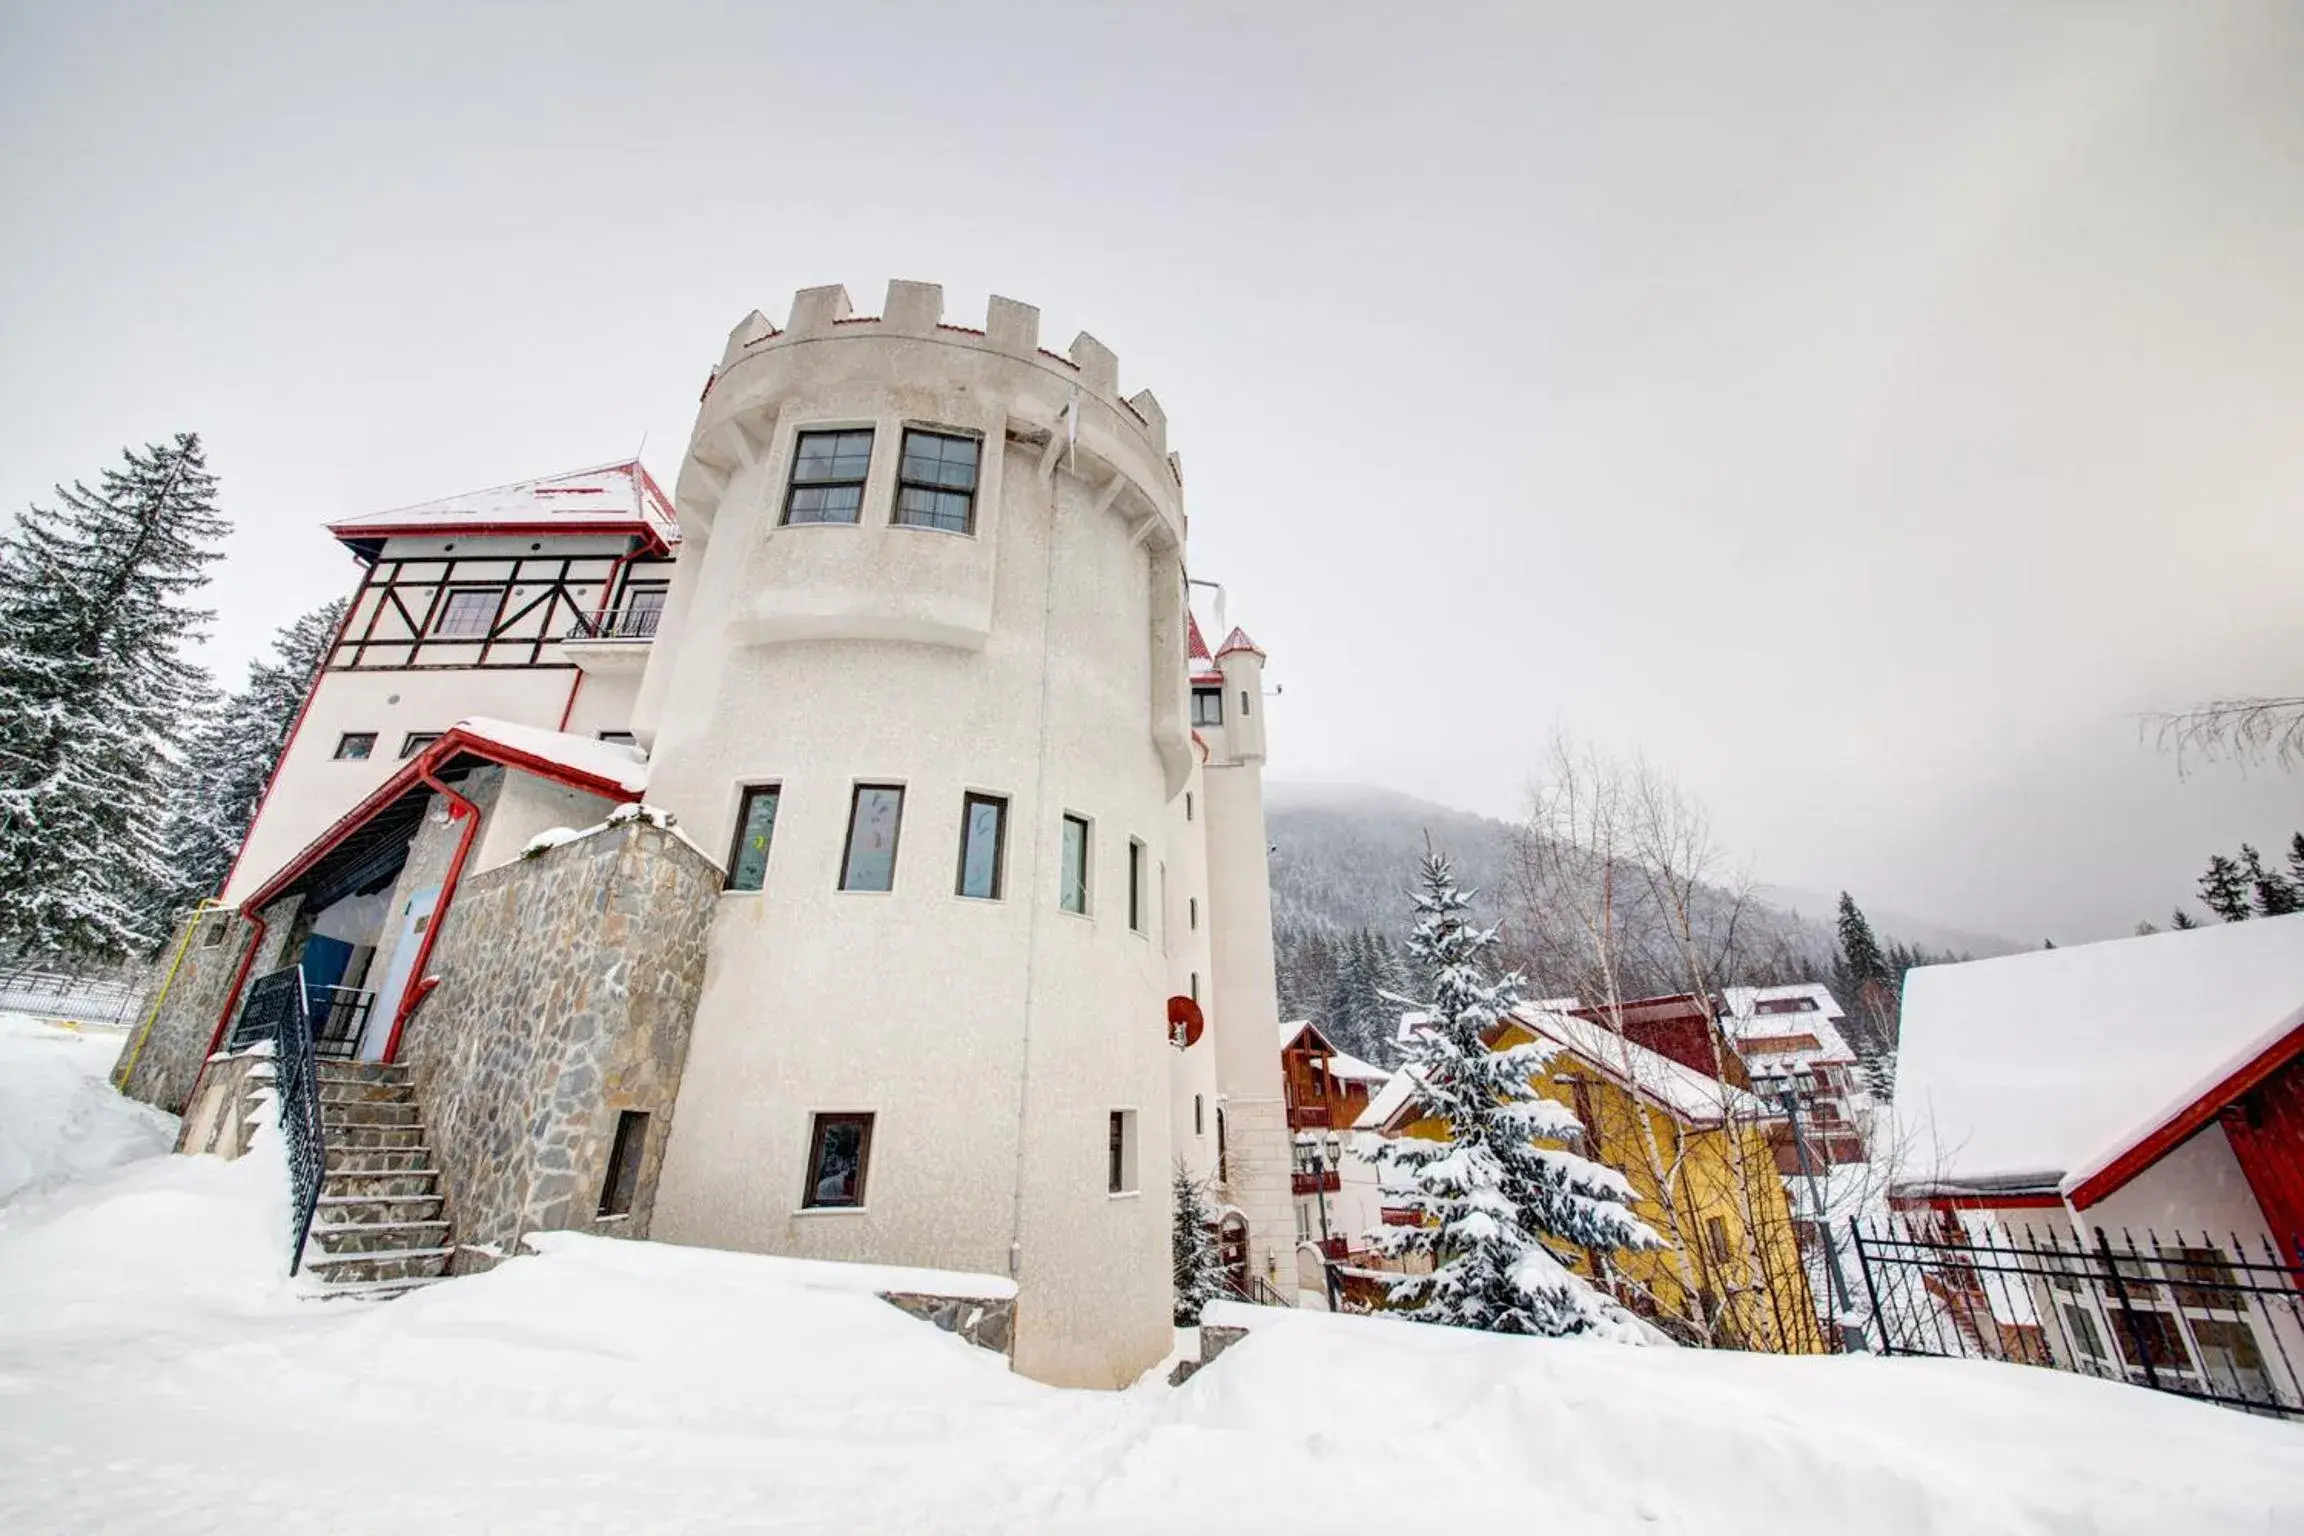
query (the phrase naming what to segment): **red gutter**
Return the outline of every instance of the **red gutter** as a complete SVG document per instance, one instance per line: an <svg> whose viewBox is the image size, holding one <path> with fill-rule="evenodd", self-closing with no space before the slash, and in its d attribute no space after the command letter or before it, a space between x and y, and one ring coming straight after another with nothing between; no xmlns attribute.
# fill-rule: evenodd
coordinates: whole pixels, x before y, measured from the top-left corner
<svg viewBox="0 0 2304 1536"><path fill-rule="evenodd" d="M2085 1209L2104 1200L2213 1122L2224 1107L2248 1093L2304 1054L2304 1022L2298 1023L2256 1056L2161 1123L2071 1190L2068 1199L2075 1210Z"/></svg>
<svg viewBox="0 0 2304 1536"><path fill-rule="evenodd" d="M267 924L262 917L243 910L242 914L254 925L254 933L236 971L206 1053L186 1095L185 1106L189 1113L205 1074L206 1065L221 1047L231 1022L234 1017L250 971L267 934Z"/></svg>
<svg viewBox="0 0 2304 1536"><path fill-rule="evenodd" d="M437 983L425 973L428 961L458 887L468 854L482 822L478 807L435 776L427 766L420 779L450 801L450 818L466 821L408 974L409 981L399 1002L381 1059L385 1063L393 1062L408 1019Z"/></svg>
<svg viewBox="0 0 2304 1536"><path fill-rule="evenodd" d="M659 530L644 518L623 518L612 521L585 521L545 515L534 519L448 523L444 522L409 526L363 523L356 520L328 525L328 531L342 542L356 539L427 538L450 536L475 537L637 535L657 554L669 554L672 549Z"/></svg>

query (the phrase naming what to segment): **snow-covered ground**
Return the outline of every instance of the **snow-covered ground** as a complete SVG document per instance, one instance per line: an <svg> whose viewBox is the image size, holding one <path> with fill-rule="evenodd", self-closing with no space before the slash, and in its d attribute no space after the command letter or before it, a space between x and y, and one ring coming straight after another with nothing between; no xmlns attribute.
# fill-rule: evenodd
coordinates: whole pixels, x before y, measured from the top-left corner
<svg viewBox="0 0 2304 1536"><path fill-rule="evenodd" d="M1232 1308L1255 1332L1186 1386L1101 1394L1048 1390L864 1293L839 1268L569 1236L546 1239L546 1252L383 1304L306 1301L281 1273L284 1180L272 1146L234 1163L164 1157L166 1122L104 1097L110 1042L0 1018L0 1124L21 1191L0 1205L0 1531L1257 1530L1424 1528L1485 1513L1502 1529L1594 1533L1959 1533L2264 1533L2304 1531L2304 1429L2096 1381L2005 1365L1874 1359L1794 1360L1487 1337L1372 1319Z"/></svg>

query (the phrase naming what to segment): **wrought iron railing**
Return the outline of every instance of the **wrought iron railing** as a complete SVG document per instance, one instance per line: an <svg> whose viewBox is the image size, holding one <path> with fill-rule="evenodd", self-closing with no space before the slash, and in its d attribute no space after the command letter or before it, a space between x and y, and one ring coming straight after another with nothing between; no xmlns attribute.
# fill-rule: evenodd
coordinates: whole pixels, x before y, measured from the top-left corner
<svg viewBox="0 0 2304 1536"><path fill-rule="evenodd" d="M274 1084L280 1124L285 1141L292 1196L290 1274L298 1272L315 1211L326 1163L319 1085L306 988L301 967L288 967L253 981L232 1037L236 1047L269 1039L275 1043Z"/></svg>
<svg viewBox="0 0 2304 1536"><path fill-rule="evenodd" d="M356 1057L375 1002L375 992L332 985L309 990L308 1001L312 1028L311 1035L314 1052L323 1059L352 1059Z"/></svg>
<svg viewBox="0 0 2304 1536"><path fill-rule="evenodd" d="M1941 1222L1902 1220L1852 1226L1863 1294L1871 1313L1870 1339L1883 1353L1993 1359L2093 1375L2260 1413L2304 1419L2304 1361L2297 1358L2304 1318L2304 1254L2281 1255L2270 1242L2177 1234L2170 1244L2148 1231L2140 1243L2124 1230L2116 1241L2098 1227L2089 1238L2058 1229L1976 1234Z"/></svg>
<svg viewBox="0 0 2304 1536"><path fill-rule="evenodd" d="M653 640L661 614L661 607L618 609L603 615L579 614L564 639L569 640Z"/></svg>
<svg viewBox="0 0 2304 1536"><path fill-rule="evenodd" d="M1275 1306L1293 1306L1293 1301L1262 1277L1254 1275L1244 1275L1228 1271L1225 1276L1225 1285L1228 1292L1237 1299L1257 1304Z"/></svg>

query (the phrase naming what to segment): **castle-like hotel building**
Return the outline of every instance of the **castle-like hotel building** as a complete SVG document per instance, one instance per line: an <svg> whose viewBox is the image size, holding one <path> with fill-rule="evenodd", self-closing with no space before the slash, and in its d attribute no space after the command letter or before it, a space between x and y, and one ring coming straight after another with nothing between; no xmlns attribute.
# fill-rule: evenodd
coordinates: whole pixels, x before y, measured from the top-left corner
<svg viewBox="0 0 2304 1536"><path fill-rule="evenodd" d="M781 328L755 312L728 338L669 500L635 461L334 524L362 579L215 916L205 917L126 1086L203 1124L201 1082L261 978L297 967L322 1051L405 1070L439 1197L417 1252L457 1267L543 1227L584 1228L729 1249L1013 1276L1017 1369L1056 1383L1121 1386L1169 1350L1170 1169L1216 1180L1227 1256L1243 1285L1294 1274L1290 1150L1279 1076L1264 814L1264 654L1237 629L1210 651L1191 612L1181 474L1157 400L1121 394L1114 354L1084 333L1062 355L1041 347L1035 309L995 297L981 329L947 323L935 285L893 282L879 316L854 315L842 288L803 290Z"/></svg>

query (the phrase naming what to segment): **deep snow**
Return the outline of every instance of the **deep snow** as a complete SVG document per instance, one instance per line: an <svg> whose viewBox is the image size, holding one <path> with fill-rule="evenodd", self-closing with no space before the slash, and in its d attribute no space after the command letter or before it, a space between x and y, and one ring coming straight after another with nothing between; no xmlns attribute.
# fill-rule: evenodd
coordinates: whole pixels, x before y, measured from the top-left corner
<svg viewBox="0 0 2304 1536"><path fill-rule="evenodd" d="M1487 1337L1383 1320L1219 1307L1214 1320L1252 1321L1252 1335L1185 1386L1103 1394L1048 1390L864 1293L838 1268L572 1236L546 1238L544 1253L383 1304L308 1301L281 1273L283 1178L271 1143L236 1163L154 1156L110 1167L70 1125L153 1125L124 1104L99 1112L103 1047L0 1018L0 1103L41 1184L0 1205L0 1530L886 1530L1324 1530L1362 1523L1427 1529L1482 1511L1522 1528L1578 1533L2140 1533L2304 1531L2304 1430L2130 1388L2014 1366L1906 1360L1796 1360ZM73 1063L76 1084L25 1063Z"/></svg>

